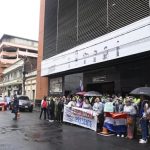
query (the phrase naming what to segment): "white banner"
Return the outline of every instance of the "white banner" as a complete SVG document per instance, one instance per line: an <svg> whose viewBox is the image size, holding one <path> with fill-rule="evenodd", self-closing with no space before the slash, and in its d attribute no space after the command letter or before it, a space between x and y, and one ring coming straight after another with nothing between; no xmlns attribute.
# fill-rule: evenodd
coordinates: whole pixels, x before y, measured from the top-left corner
<svg viewBox="0 0 150 150"><path fill-rule="evenodd" d="M66 122L78 125L83 127L88 128L95 131L97 130L97 119L96 112L92 110L89 110L80 108L72 107L68 107L66 104L64 107L63 121Z"/></svg>

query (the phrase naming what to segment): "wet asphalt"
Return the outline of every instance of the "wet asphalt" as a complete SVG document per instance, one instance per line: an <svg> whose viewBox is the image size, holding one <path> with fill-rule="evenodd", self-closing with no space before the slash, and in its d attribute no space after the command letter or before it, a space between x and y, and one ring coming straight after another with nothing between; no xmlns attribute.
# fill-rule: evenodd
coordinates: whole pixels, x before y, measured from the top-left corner
<svg viewBox="0 0 150 150"><path fill-rule="evenodd" d="M76 126L72 125L65 124L61 124L57 122L49 123L47 120L39 119L39 112L35 111L31 113L29 112L21 112L20 120L15 121L11 119L15 116L10 111L6 111L4 112L0 112L0 150L146 150L150 149L150 143L141 145L142 144L138 144L138 139L133 140L129 140L124 138L118 138L115 136L105 137L97 134L94 131Z"/></svg>

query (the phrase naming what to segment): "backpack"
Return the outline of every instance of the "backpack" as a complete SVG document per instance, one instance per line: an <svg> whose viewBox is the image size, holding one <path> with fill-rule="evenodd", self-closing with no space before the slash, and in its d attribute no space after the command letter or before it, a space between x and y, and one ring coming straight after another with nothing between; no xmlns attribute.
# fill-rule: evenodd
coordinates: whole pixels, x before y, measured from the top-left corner
<svg viewBox="0 0 150 150"><path fill-rule="evenodd" d="M47 108L47 101L43 100L42 107L43 108Z"/></svg>

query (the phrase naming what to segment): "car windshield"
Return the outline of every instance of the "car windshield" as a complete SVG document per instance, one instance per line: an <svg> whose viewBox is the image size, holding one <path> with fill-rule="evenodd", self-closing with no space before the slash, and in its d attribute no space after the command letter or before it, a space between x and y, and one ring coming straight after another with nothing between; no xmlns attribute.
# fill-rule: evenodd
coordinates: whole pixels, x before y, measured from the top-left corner
<svg viewBox="0 0 150 150"><path fill-rule="evenodd" d="M21 96L17 99L21 100L25 100L29 101L29 98L26 96Z"/></svg>

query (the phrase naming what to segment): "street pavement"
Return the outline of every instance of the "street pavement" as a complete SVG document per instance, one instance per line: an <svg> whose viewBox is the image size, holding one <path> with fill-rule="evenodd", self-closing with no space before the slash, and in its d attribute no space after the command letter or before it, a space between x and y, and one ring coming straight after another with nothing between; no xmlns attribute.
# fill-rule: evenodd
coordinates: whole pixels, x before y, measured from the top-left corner
<svg viewBox="0 0 150 150"><path fill-rule="evenodd" d="M28 112L21 112L20 120L15 121L11 119L15 116L10 111L6 111L4 112L0 112L0 150L146 150L150 149L150 140L148 144L144 144L142 145L138 143L138 139L133 140L129 140L124 138L118 138L114 136L107 137L99 135L95 132L91 130L76 126L67 124L61 124L57 122L49 123L47 120L39 119L39 111L33 111L32 113Z"/></svg>

